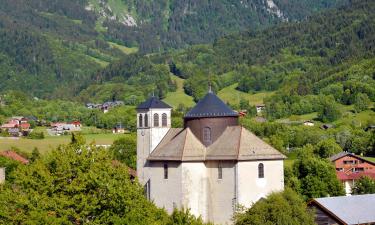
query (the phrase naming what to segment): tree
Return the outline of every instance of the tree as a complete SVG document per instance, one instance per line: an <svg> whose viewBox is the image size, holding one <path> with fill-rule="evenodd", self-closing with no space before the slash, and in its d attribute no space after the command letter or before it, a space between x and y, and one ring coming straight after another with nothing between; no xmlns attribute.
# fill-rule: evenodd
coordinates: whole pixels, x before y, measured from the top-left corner
<svg viewBox="0 0 375 225"><path fill-rule="evenodd" d="M355 98L354 107L354 108L357 113L366 110L368 108L371 102L367 94L363 93L358 93Z"/></svg>
<svg viewBox="0 0 375 225"><path fill-rule="evenodd" d="M136 137L134 134L130 134L115 140L109 150L113 156L113 158L118 160L128 166L134 169L136 169Z"/></svg>
<svg viewBox="0 0 375 225"><path fill-rule="evenodd" d="M110 154L102 148L97 148L93 145L89 146L84 145L78 146L71 144L54 150L28 166L20 167L14 172L17 179L10 185L5 186L0 192L0 221L6 224L81 224L85 223L100 224L168 224L169 218L165 211L158 208L144 197L143 188L136 182L131 181L128 172L128 167L122 164L113 164Z"/></svg>
<svg viewBox="0 0 375 225"><path fill-rule="evenodd" d="M318 155L322 158L327 158L342 151L342 148L338 145L334 139L325 139L321 141L314 147L314 153Z"/></svg>
<svg viewBox="0 0 375 225"><path fill-rule="evenodd" d="M262 225L283 224L296 225L303 224L310 225L314 224L314 218L312 212L308 211L305 203L301 197L295 192L289 188L286 188L283 192L273 193L268 196L264 199L260 200L244 213L240 213L235 215L235 225Z"/></svg>
<svg viewBox="0 0 375 225"><path fill-rule="evenodd" d="M321 104L320 108L318 112L318 117L321 121L326 122L331 122L336 120L340 118L341 116L341 112L339 108L337 103L334 101L333 97L331 98L332 97L321 96Z"/></svg>
<svg viewBox="0 0 375 225"><path fill-rule="evenodd" d="M32 151L30 159L31 162L33 162L40 158L40 153L38 148L36 146Z"/></svg>
<svg viewBox="0 0 375 225"><path fill-rule="evenodd" d="M354 195L361 194L374 194L375 192L375 180L370 178L371 177L363 176L358 180L356 181L353 188L352 189L352 194L356 194Z"/></svg>
<svg viewBox="0 0 375 225"><path fill-rule="evenodd" d="M166 224L169 225L200 225L204 224L200 216L197 218L191 214L189 209L183 209L179 210L175 208L170 218L170 221Z"/></svg>
<svg viewBox="0 0 375 225"><path fill-rule="evenodd" d="M328 160L319 158L314 156L310 154L300 154L296 160L293 165L293 172L295 177L299 179L300 185L295 185L300 187L301 194L307 199L320 197L333 196L337 196L344 195L344 190L342 184L338 180L336 176L335 169L332 164ZM303 148L301 152L303 152Z"/></svg>

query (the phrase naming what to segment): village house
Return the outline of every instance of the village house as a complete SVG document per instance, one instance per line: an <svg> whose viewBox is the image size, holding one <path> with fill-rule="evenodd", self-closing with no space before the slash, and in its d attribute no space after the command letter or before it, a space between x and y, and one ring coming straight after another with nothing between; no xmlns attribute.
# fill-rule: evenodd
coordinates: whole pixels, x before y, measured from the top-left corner
<svg viewBox="0 0 375 225"><path fill-rule="evenodd" d="M375 180L375 163L374 163L352 153L346 152L342 152L337 154L330 157L331 163L332 161L335 165L337 178L343 183L347 195L350 195L352 191L352 188L358 179L363 176L367 176Z"/></svg>
<svg viewBox="0 0 375 225"><path fill-rule="evenodd" d="M104 104L87 103L86 106L87 108L92 109L99 109L105 113L107 113L111 108L124 105L124 102L122 101L110 101L106 102L102 103Z"/></svg>
<svg viewBox="0 0 375 225"><path fill-rule="evenodd" d="M112 130L112 133L115 134L123 134L125 133L125 129L121 123L117 124Z"/></svg>
<svg viewBox="0 0 375 225"><path fill-rule="evenodd" d="M264 112L265 106L265 104L257 104L256 107L257 114L260 114L263 110Z"/></svg>
<svg viewBox="0 0 375 225"><path fill-rule="evenodd" d="M313 121L309 120L305 121L303 123L304 126L314 126L315 124Z"/></svg>
<svg viewBox="0 0 375 225"><path fill-rule="evenodd" d="M2 127L0 127L3 132L7 132L12 136L16 136L27 135L30 131L30 123L29 123L27 118L20 116L16 116L18 117L13 117L10 119L5 123L0 126Z"/></svg>
<svg viewBox="0 0 375 225"><path fill-rule="evenodd" d="M368 194L364 195L358 195L348 196L332 197L318 198L314 199L308 203L308 207L313 210L315 216L315 220L316 224L321 225L364 225L375 224L375 194Z"/></svg>
<svg viewBox="0 0 375 225"><path fill-rule="evenodd" d="M60 135L65 133L66 132L70 132L81 131L81 127L82 127L81 123L78 121L74 121L72 122L67 123L65 122L59 122L51 123L50 125L51 129L50 130L52 134L56 135Z"/></svg>
<svg viewBox="0 0 375 225"><path fill-rule="evenodd" d="M284 187L283 161L286 157L282 154L239 124L238 119L239 115L231 109L214 94L210 91L201 101L184 116L184 128L171 128L171 107L154 96L137 106L137 176L141 184L144 185L147 198L154 202L158 207L163 207L170 213L176 208L189 208L194 215L201 216L204 221L219 224L231 223L231 219L238 205L249 207L260 199L275 191L282 191Z"/></svg>

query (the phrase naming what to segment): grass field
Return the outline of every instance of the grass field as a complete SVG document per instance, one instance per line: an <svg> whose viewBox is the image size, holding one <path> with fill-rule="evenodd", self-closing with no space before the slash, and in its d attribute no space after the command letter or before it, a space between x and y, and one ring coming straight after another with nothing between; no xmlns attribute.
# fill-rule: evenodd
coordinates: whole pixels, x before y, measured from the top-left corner
<svg viewBox="0 0 375 225"><path fill-rule="evenodd" d="M218 92L218 96L225 102L229 102L232 104L239 104L241 98L244 99L248 100L251 106L252 105L263 104L263 99L273 94L273 92L261 92L253 94L243 92L236 90L237 84L234 84L224 88Z"/></svg>
<svg viewBox="0 0 375 225"><path fill-rule="evenodd" d="M42 154L62 144L69 144L71 137L69 134L64 136L48 136L44 139L39 140L35 140L23 138L17 139L0 139L0 151L7 150L13 147L15 147L21 150L27 152L31 152L36 146ZM95 142L95 144L102 145L109 145L113 143L113 141L119 138L125 134L115 134L110 133L106 134L85 134L84 136L86 139L87 143Z"/></svg>
<svg viewBox="0 0 375 225"><path fill-rule="evenodd" d="M370 161L375 163L375 157L362 157Z"/></svg>
<svg viewBox="0 0 375 225"><path fill-rule="evenodd" d="M130 48L122 45L116 44L118 43L109 42L108 43L111 47L116 48L120 50L124 53L127 54L135 53L139 50L137 49L139 48L135 47Z"/></svg>
<svg viewBox="0 0 375 225"><path fill-rule="evenodd" d="M170 105L175 108L181 103L188 107L190 107L194 105L193 97L190 96L184 93L183 84L184 80L174 75L171 75L171 79L176 82L177 86L177 88L176 92L169 92L166 97L166 98L162 100L164 101Z"/></svg>

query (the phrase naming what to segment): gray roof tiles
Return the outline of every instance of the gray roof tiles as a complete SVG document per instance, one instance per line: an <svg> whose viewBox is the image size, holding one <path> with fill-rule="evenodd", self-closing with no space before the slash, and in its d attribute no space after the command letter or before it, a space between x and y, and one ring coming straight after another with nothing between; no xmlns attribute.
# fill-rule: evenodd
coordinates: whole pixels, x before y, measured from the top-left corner
<svg viewBox="0 0 375 225"><path fill-rule="evenodd" d="M185 118L194 118L213 117L221 117L234 116L238 116L238 113L229 108L228 106L213 93L212 92L208 92L205 97L198 102L195 107L192 108L185 116Z"/></svg>
<svg viewBox="0 0 375 225"><path fill-rule="evenodd" d="M347 224L371 224L375 223L375 194L368 194L364 195L360 195L344 196L336 197L318 198L313 200Z"/></svg>
<svg viewBox="0 0 375 225"><path fill-rule="evenodd" d="M137 109L148 109L152 108L157 109L168 109L173 108L164 102L160 100L156 97L151 97L144 102L139 105L138 105Z"/></svg>
<svg viewBox="0 0 375 225"><path fill-rule="evenodd" d="M287 158L282 154L246 129L240 126L229 126L223 133L214 143L207 147L202 144L191 131L189 128L184 129L178 128L172 128L163 139L162 141L150 155L148 159L156 161L161 160L184 161L196 161L219 160L235 160L244 161L259 160L282 159Z"/></svg>

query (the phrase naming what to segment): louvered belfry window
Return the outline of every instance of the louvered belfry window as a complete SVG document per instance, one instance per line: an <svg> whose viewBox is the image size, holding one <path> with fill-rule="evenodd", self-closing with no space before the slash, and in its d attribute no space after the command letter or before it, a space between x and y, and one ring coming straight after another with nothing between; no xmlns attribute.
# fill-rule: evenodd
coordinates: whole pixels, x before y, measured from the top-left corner
<svg viewBox="0 0 375 225"><path fill-rule="evenodd" d="M155 113L153 117L154 123L154 127L158 127L159 125L159 114Z"/></svg>
<svg viewBox="0 0 375 225"><path fill-rule="evenodd" d="M210 144L211 142L211 128L209 127L204 127L203 132L203 142L206 144Z"/></svg>
<svg viewBox="0 0 375 225"><path fill-rule="evenodd" d="M168 114L164 113L162 115L162 126L165 127L167 126L167 115Z"/></svg>
<svg viewBox="0 0 375 225"><path fill-rule="evenodd" d="M147 127L148 127L148 114L145 114L144 119L144 126Z"/></svg>
<svg viewBox="0 0 375 225"><path fill-rule="evenodd" d="M143 127L143 119L142 114L139 114L139 127Z"/></svg>

